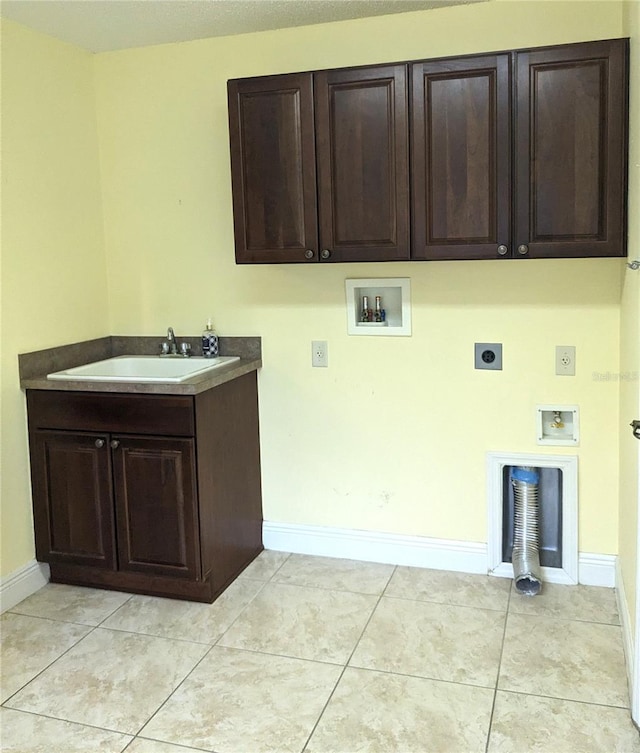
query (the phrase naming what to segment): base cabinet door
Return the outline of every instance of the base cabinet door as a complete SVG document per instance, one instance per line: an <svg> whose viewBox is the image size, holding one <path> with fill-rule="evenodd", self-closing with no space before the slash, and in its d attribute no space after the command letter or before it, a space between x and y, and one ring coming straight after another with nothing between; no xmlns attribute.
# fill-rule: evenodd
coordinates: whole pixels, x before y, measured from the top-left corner
<svg viewBox="0 0 640 753"><path fill-rule="evenodd" d="M39 430L31 434L32 481L34 498L39 501L34 507L34 516L37 559L41 561L73 565L85 565L112 570L116 568L115 541L110 456L107 435Z"/></svg>
<svg viewBox="0 0 640 753"><path fill-rule="evenodd" d="M196 579L200 576L200 558L195 474L194 440L144 437L138 438L114 436L111 440L115 493L119 570Z"/></svg>

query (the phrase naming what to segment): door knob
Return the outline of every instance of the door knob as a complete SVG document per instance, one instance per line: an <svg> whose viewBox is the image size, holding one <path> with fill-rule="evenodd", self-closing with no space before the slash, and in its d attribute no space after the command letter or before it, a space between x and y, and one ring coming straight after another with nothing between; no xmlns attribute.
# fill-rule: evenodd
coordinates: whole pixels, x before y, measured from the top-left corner
<svg viewBox="0 0 640 753"><path fill-rule="evenodd" d="M321 258L324 259L329 259L331 255L331 251L327 249L323 249L321 253Z"/></svg>
<svg viewBox="0 0 640 753"><path fill-rule="evenodd" d="M119 447L120 443L118 440L114 439L110 441L110 445L111 449L116 449Z"/></svg>
<svg viewBox="0 0 640 753"><path fill-rule="evenodd" d="M306 259L312 259L314 256L314 251L311 249L307 249L306 251L305 249L304 255Z"/></svg>
<svg viewBox="0 0 640 753"><path fill-rule="evenodd" d="M499 245L497 249L497 253L502 256L503 256L507 255L508 251L508 247L506 245L502 244L500 245Z"/></svg>
<svg viewBox="0 0 640 753"><path fill-rule="evenodd" d="M523 244L519 245L517 250L520 255L527 255L529 250L527 245Z"/></svg>
<svg viewBox="0 0 640 753"><path fill-rule="evenodd" d="M99 449L105 446L105 440L103 439L96 439L94 443L95 447Z"/></svg>

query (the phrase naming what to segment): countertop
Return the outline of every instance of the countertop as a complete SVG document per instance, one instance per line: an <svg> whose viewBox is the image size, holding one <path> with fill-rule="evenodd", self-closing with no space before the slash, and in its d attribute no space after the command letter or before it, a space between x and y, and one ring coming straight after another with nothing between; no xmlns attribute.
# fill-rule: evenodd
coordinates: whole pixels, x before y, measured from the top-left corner
<svg viewBox="0 0 640 753"><path fill-rule="evenodd" d="M20 384L22 389L65 391L184 395L196 395L262 367L261 337L219 337L220 355L240 356L240 360L218 368L208 373L197 375L180 383L90 382L86 381L48 380L46 374L100 360L123 355L158 355L159 344L164 338L160 336L156 337L109 336L97 339L19 355ZM190 342L194 355L201 355L201 342L199 336L178 337L178 342Z"/></svg>

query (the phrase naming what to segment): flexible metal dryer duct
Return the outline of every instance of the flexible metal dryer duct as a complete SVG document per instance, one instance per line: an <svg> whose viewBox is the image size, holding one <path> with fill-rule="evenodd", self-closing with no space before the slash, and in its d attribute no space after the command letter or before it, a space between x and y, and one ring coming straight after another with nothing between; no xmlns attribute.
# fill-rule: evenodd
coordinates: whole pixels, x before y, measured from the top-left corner
<svg viewBox="0 0 640 753"><path fill-rule="evenodd" d="M542 582L540 572L538 520L539 516L538 493L539 473L534 467L511 467L510 477L514 493L514 524L512 562L516 589L524 595L535 596L540 592Z"/></svg>

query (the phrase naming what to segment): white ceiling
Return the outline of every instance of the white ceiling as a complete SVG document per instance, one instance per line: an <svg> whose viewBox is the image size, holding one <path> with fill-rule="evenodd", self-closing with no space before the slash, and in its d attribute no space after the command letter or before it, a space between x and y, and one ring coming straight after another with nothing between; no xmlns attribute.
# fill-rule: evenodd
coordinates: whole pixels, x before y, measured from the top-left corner
<svg viewBox="0 0 640 753"><path fill-rule="evenodd" d="M0 15L36 30L93 52L105 51L291 27L473 3L487 0L1 0Z"/></svg>

